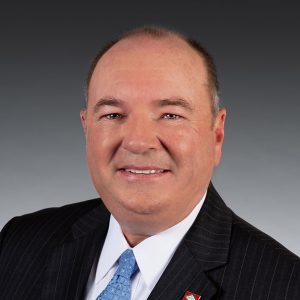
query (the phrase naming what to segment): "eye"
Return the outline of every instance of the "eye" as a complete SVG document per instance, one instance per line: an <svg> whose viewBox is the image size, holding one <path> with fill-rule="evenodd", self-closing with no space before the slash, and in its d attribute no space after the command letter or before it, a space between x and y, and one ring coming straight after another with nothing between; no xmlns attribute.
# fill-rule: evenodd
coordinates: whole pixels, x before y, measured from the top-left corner
<svg viewBox="0 0 300 300"><path fill-rule="evenodd" d="M110 120L114 120L123 118L122 117L122 115L118 113L111 113L106 115L105 114L104 118Z"/></svg>
<svg viewBox="0 0 300 300"><path fill-rule="evenodd" d="M162 118L165 119L171 119L171 120L175 119L179 119L181 117L179 115L172 113L167 113L163 115Z"/></svg>

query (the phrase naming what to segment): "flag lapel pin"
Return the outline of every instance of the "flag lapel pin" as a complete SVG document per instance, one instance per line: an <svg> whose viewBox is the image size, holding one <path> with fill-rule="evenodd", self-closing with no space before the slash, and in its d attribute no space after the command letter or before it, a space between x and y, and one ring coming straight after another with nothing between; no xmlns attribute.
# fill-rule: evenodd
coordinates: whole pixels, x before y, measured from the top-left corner
<svg viewBox="0 0 300 300"><path fill-rule="evenodd" d="M201 296L197 294L192 293L188 291L184 294L184 296L182 300L200 300Z"/></svg>

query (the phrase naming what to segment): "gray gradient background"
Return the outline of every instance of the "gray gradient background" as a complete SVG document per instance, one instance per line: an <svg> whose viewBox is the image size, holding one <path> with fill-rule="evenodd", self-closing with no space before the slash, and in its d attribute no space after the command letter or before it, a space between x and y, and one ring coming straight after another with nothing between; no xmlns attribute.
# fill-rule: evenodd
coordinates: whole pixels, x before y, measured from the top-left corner
<svg viewBox="0 0 300 300"><path fill-rule="evenodd" d="M18 4L2 4L0 11L0 115L0 177L1 199L0 228L12 217L51 206L58 206L97 197L86 168L84 139L78 115L84 101L83 84L90 61L101 45L124 30L145 24L158 24L182 31L200 40L214 55L218 68L221 87L221 97L228 111L222 165L215 171L214 184L228 205L239 215L275 238L296 254L300 255L300 203L299 199L300 169L299 105L300 93L300 22L298 6L287 1L258 4L234 1L187 1L177 6L173 1L147 2L130 1L126 3L112 1L108 4L100 5L101 1L78 5L74 4L24 4L20 0Z"/></svg>

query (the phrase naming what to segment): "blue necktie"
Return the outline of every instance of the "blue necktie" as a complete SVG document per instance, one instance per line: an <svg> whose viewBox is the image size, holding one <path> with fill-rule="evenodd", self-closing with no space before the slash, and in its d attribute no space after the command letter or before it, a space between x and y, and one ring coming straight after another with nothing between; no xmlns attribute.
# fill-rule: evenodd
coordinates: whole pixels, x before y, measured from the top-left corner
<svg viewBox="0 0 300 300"><path fill-rule="evenodd" d="M113 277L107 286L97 298L96 300L131 300L131 278L138 269L138 268L132 249L128 249L123 252L119 259L119 265Z"/></svg>

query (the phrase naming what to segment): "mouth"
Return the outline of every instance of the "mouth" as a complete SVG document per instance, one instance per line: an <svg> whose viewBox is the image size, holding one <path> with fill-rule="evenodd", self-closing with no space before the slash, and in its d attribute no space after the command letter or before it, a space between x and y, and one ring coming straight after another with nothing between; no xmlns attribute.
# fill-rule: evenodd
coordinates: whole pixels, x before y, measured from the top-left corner
<svg viewBox="0 0 300 300"><path fill-rule="evenodd" d="M129 179L134 180L156 178L160 177L170 172L170 170L161 168L160 167L146 166L126 166L119 169L118 170L119 173Z"/></svg>
<svg viewBox="0 0 300 300"><path fill-rule="evenodd" d="M126 172L128 172L134 174L140 174L144 175L157 174L165 172L167 170L159 169L133 169L125 168L127 169L122 169Z"/></svg>

